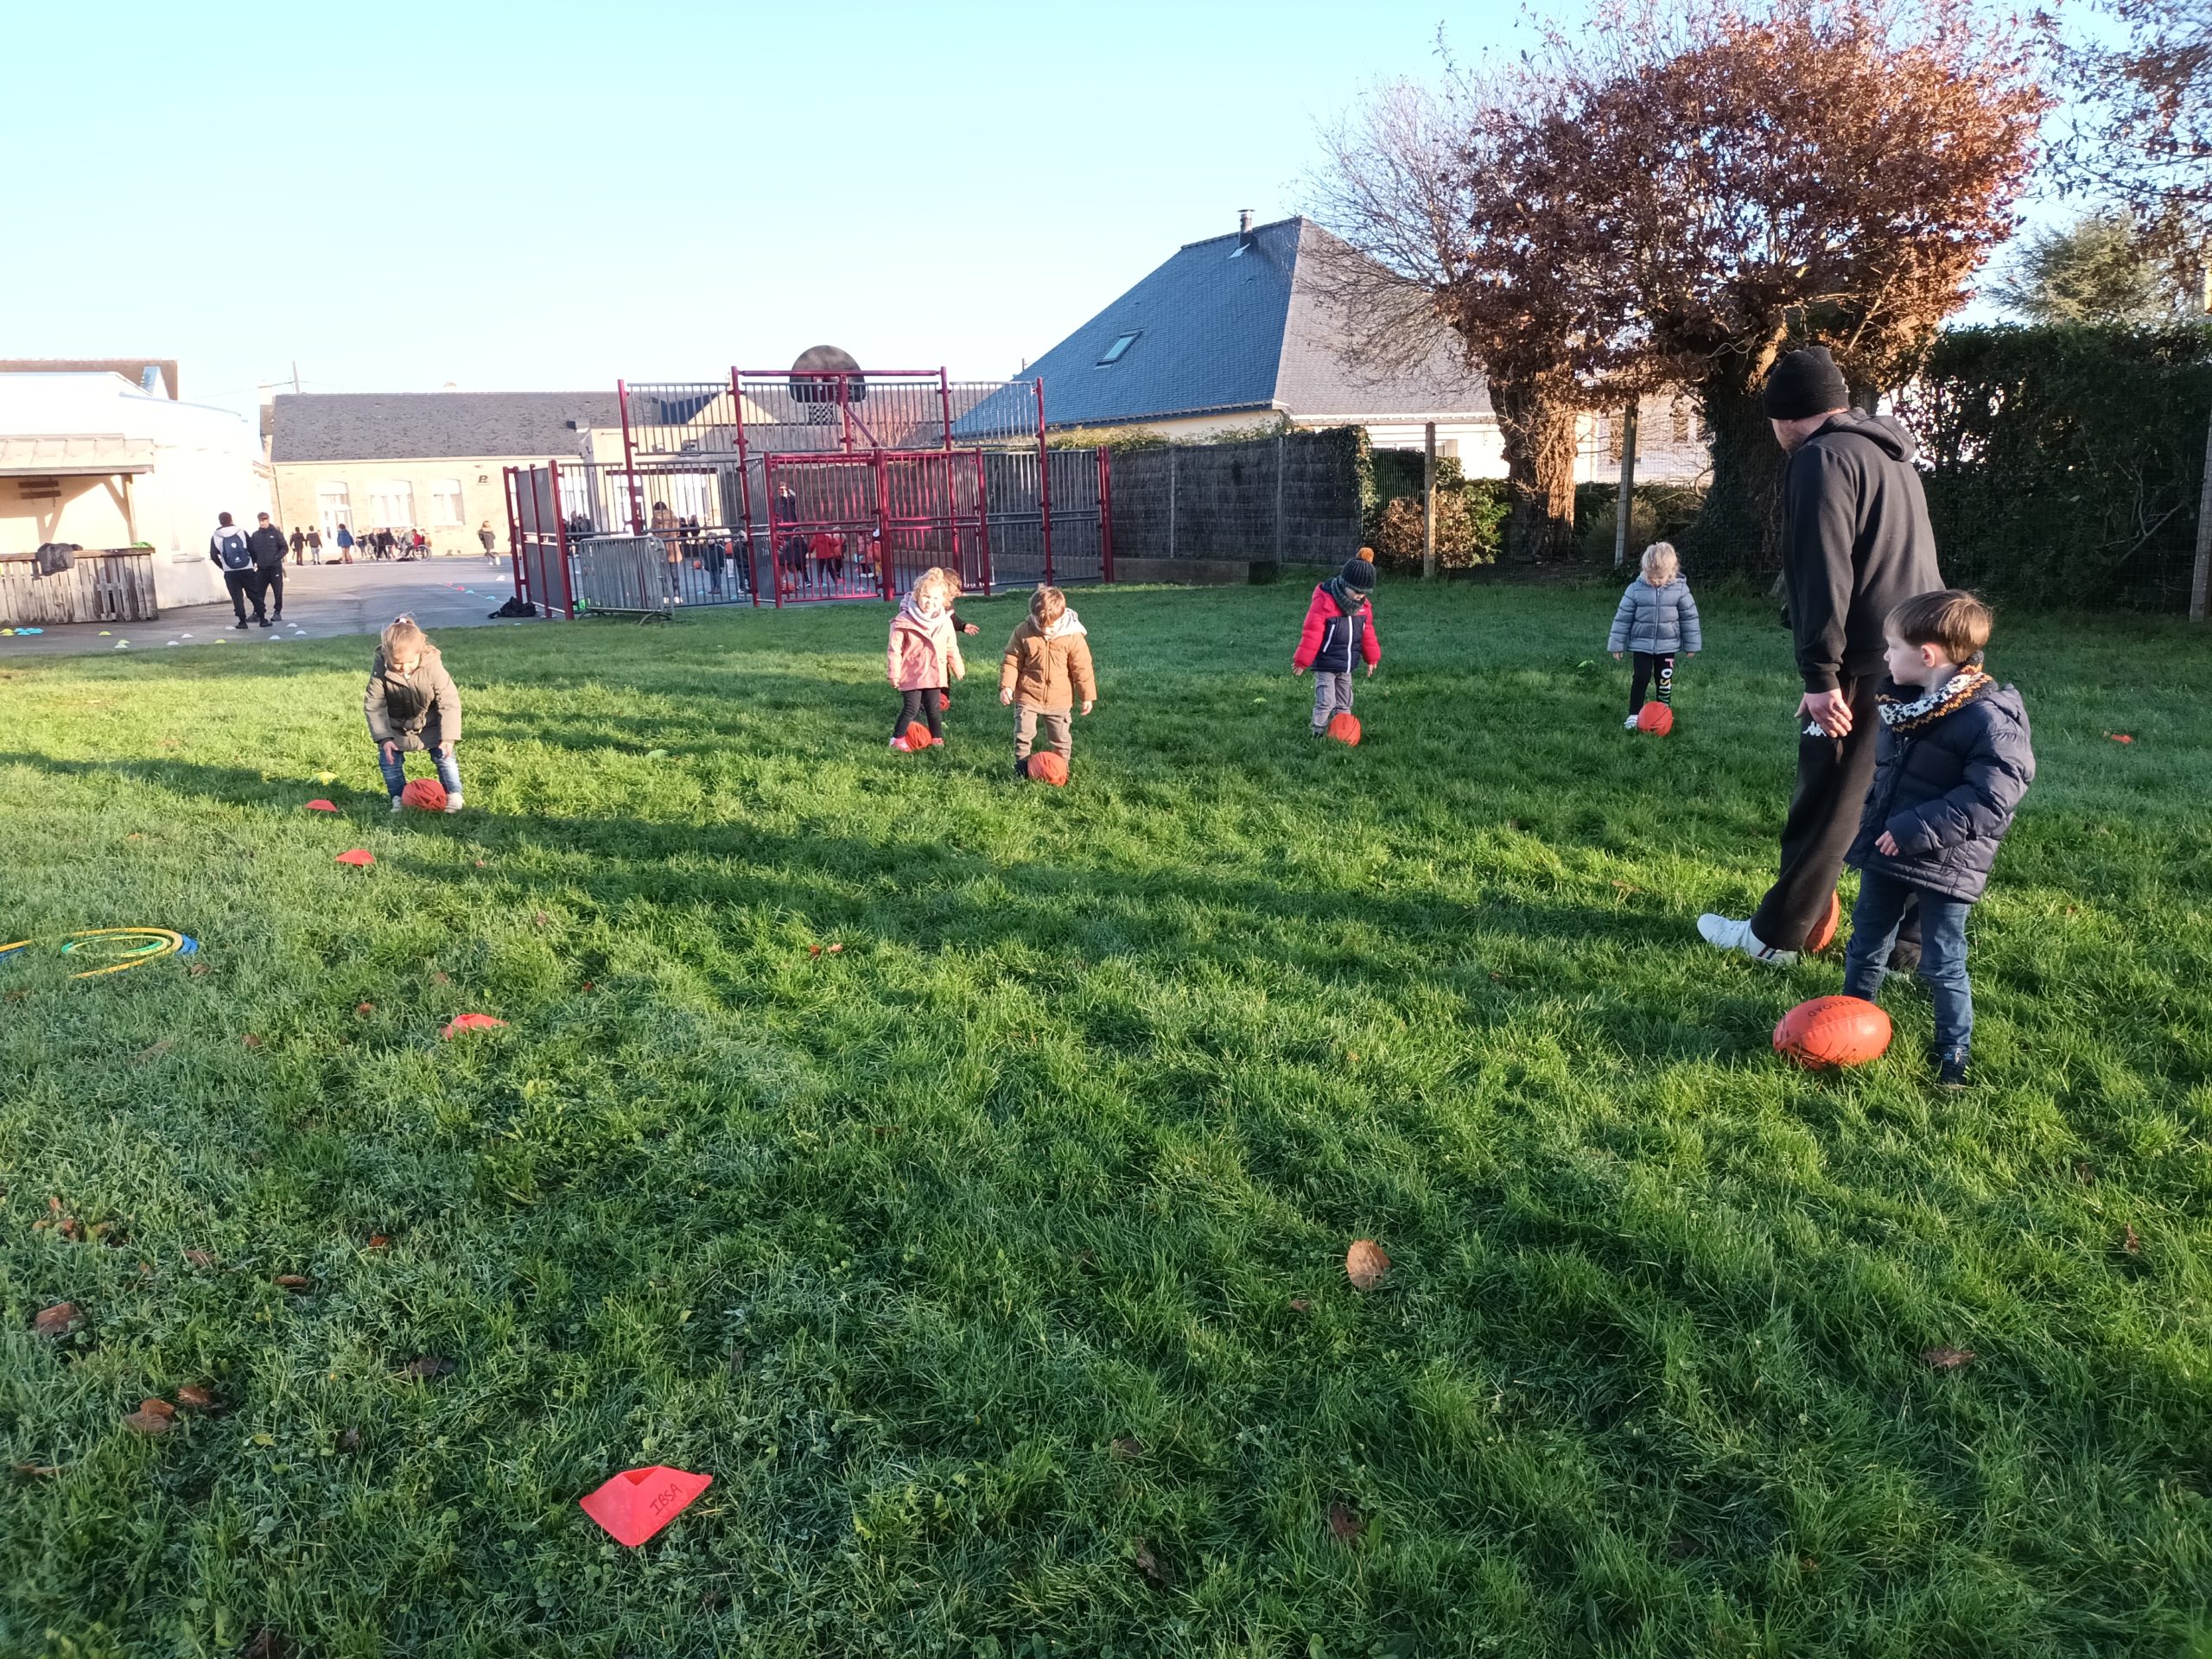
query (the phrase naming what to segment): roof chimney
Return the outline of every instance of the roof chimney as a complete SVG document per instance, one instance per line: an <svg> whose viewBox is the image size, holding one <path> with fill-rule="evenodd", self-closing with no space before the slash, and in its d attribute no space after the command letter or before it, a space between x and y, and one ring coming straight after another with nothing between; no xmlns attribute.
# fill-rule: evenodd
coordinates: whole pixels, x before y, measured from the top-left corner
<svg viewBox="0 0 2212 1659"><path fill-rule="evenodd" d="M1252 210L1246 208L1239 211L1238 242L1240 249L1250 245L1254 239L1251 228Z"/></svg>

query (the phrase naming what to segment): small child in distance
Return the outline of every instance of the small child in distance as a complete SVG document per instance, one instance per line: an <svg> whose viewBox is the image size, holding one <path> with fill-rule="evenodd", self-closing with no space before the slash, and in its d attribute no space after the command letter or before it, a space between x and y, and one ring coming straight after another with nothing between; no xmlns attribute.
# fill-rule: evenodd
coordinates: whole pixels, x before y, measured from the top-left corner
<svg viewBox="0 0 2212 1659"><path fill-rule="evenodd" d="M462 783L454 750L461 734L461 716L460 695L436 649L410 616L401 615L384 630L372 664L364 702L365 715L395 814L402 810L401 794L406 785L404 755L410 752L429 752L447 795L445 810L450 813L463 810Z"/></svg>
<svg viewBox="0 0 2212 1659"><path fill-rule="evenodd" d="M1647 547L1641 556L1639 575L1624 591L1611 626L1607 649L1617 662L1628 652L1635 657L1625 728L1636 730L1649 687L1656 677L1656 701L1670 708L1676 659L1694 657L1702 648L1700 620L1687 581L1681 575L1677 554L1670 543L1659 542Z"/></svg>

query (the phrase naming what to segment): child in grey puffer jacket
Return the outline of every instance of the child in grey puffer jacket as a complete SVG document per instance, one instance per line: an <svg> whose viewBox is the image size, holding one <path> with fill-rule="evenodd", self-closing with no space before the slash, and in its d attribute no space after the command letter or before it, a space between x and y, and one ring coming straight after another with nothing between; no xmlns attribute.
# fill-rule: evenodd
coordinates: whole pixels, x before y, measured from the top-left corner
<svg viewBox="0 0 2212 1659"><path fill-rule="evenodd" d="M1630 583L1622 598L1611 628L1607 649L1616 660L1632 652L1634 664L1626 728L1635 729L1649 687L1656 677L1656 695L1660 703L1670 706L1676 658L1694 656L1702 649L1701 629L1695 602L1686 581L1681 576L1677 555L1671 544L1662 542L1647 546L1641 557L1639 576Z"/></svg>

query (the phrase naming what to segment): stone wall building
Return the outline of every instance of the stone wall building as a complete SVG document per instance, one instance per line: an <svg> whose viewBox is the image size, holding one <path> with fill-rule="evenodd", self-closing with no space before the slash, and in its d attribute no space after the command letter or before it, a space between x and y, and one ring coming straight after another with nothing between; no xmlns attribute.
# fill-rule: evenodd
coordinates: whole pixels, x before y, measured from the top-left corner
<svg viewBox="0 0 2212 1659"><path fill-rule="evenodd" d="M270 454L276 518L287 529L318 526L328 544L342 523L357 535L371 530L423 531L437 553L480 554L477 528L488 519L505 547L508 528L503 468L589 455L591 430L621 425L617 395L608 392L277 394L270 404Z"/></svg>

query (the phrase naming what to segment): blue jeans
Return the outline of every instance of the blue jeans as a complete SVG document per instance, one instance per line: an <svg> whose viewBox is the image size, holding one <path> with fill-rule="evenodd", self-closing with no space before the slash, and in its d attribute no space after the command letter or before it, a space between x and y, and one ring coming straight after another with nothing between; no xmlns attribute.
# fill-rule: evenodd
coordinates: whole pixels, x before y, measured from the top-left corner
<svg viewBox="0 0 2212 1659"><path fill-rule="evenodd" d="M1918 976L1929 986L1934 1004L1935 1046L1938 1052L1964 1054L1969 1046L1973 1025L1972 992L1967 969L1966 922L1972 906L1870 870L1863 872L1846 961L1845 995L1877 1001L1901 920L1909 903L1917 898L1922 936Z"/></svg>
<svg viewBox="0 0 2212 1659"><path fill-rule="evenodd" d="M378 763L391 796L397 798L405 786L405 749L397 749L391 760L385 760L383 747L379 745L377 751ZM440 780L450 797L462 794L462 785L456 758L451 753L432 750L431 754Z"/></svg>

